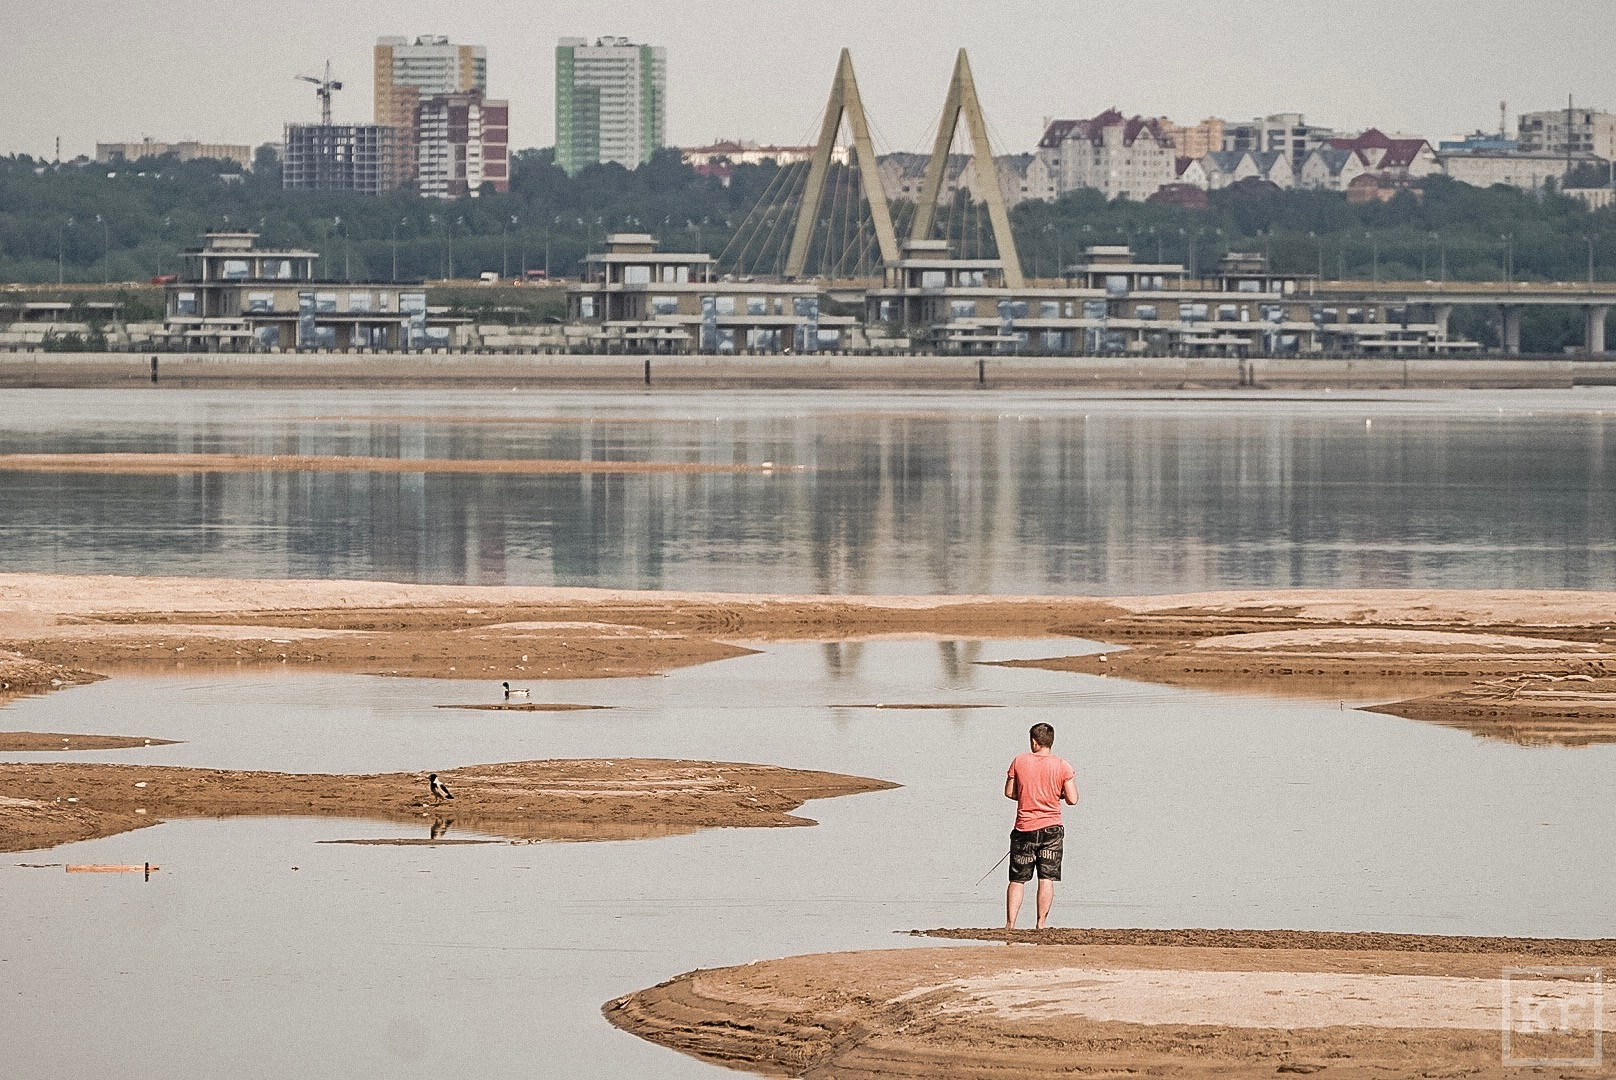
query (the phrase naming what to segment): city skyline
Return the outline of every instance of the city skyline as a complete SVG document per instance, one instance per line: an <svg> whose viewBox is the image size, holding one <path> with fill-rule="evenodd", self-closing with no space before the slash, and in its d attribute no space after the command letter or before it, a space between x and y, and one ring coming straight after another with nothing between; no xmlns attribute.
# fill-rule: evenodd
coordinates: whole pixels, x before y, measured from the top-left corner
<svg viewBox="0 0 1616 1080"><path fill-rule="evenodd" d="M372 115L370 52L378 35L446 34L458 41L485 41L513 111L512 147L553 144L555 40L562 36L619 34L665 46L670 54L668 142L694 146L724 135L798 145L815 126L841 43L851 43L880 150L917 150L928 144L953 52L970 47L996 149L1010 152L1035 145L1045 117L1089 115L1110 107L1192 123L1207 115L1239 120L1285 109L1345 130L1375 126L1437 138L1497 126L1499 100L1509 101L1510 115L1562 106L1568 93L1595 109L1616 107L1616 75L1602 59L1600 37L1583 31L1609 15L1604 3L1572 0L1532 11L1533 34L1521 33L1519 8L1487 0L1427 3L1414 10L1382 0L1359 0L1312 12L1261 1L1212 23L1193 14L1122 12L1076 3L1061 20L1050 20L1048 6L1010 0L997 7L994 30L960 6L900 4L876 12L780 2L762 8L721 0L700 4L701 19L669 15L666 4L565 2L550 5L541 19L516 3L494 2L470 11L441 4L384 5L366 0L335 10L304 3L242 13L229 40L206 36L212 21L189 19L194 0L163 5L86 0L69 12L32 0L15 0L14 31L0 46L8 101L18 104L0 123L0 151L50 158L60 135L63 159L93 153L95 142L143 137L257 143L276 140L285 121L315 119L313 95L293 76L317 70L328 56L347 85L336 100L338 122L360 122ZM82 26L116 27L99 36L78 33ZM199 95L197 85L229 87L229 92Z"/></svg>

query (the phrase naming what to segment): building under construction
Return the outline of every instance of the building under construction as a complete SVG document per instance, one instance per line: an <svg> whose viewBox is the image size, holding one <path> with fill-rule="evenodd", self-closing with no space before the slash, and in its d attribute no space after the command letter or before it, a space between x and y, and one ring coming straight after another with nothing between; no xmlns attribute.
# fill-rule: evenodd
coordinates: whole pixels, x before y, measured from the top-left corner
<svg viewBox="0 0 1616 1080"><path fill-rule="evenodd" d="M381 192L391 189L394 181L395 128L379 124L292 124L285 127L285 152L283 160L283 188L290 190Z"/></svg>

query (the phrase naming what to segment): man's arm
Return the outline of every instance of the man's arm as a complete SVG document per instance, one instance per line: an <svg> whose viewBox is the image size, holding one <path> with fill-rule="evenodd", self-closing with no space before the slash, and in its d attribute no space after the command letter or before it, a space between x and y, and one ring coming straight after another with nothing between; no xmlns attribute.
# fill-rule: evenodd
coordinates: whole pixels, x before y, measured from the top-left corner
<svg viewBox="0 0 1616 1080"><path fill-rule="evenodd" d="M1013 772L1007 776L1004 790L1005 798L1013 800L1018 799L1018 791L1017 778Z"/></svg>
<svg viewBox="0 0 1616 1080"><path fill-rule="evenodd" d="M1062 794L1063 801L1070 805L1076 805L1079 800L1079 794L1075 784L1075 778L1069 778L1063 783Z"/></svg>

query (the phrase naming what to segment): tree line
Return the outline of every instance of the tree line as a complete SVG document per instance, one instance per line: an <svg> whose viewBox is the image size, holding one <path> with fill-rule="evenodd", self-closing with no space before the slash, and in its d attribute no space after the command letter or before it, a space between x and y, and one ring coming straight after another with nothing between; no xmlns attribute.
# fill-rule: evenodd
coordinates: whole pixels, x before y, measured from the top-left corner
<svg viewBox="0 0 1616 1080"><path fill-rule="evenodd" d="M423 199L404 191L381 195L284 191L272 157L245 172L232 163L154 158L114 165L45 163L23 156L0 158L0 282L51 283L144 281L179 269L178 254L211 228L259 231L265 246L296 246L320 252L323 273L334 279L431 280L546 269L555 277L575 276L583 256L616 230L654 233L665 249L720 253L778 178L773 164L734 167L727 185L684 164L668 149L634 171L609 163L569 176L555 165L551 149L514 153L509 191L452 200ZM1210 194L1206 210L1153 202L1107 201L1096 191L1078 191L1054 203L1026 202L1013 209L1012 220L1025 269L1032 277L1052 277L1090 245L1129 243L1142 259L1181 263L1207 274L1227 251L1265 252L1277 271L1347 278L1556 281L1616 278L1616 208L1594 212L1560 193L1475 188L1438 176L1424 180L1422 193L1402 192L1389 202L1350 203L1338 192L1282 191L1269 184L1245 184ZM1554 348L1559 335L1549 333L1542 343Z"/></svg>

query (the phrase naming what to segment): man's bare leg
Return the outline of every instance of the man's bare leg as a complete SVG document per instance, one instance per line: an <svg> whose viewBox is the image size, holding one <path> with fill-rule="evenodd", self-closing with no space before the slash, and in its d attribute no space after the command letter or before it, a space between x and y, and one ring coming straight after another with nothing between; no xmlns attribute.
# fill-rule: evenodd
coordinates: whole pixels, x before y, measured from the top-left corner
<svg viewBox="0 0 1616 1080"><path fill-rule="evenodd" d="M1039 878L1036 901L1037 907L1037 916L1036 929L1042 929L1046 928L1054 894L1054 880Z"/></svg>
<svg viewBox="0 0 1616 1080"><path fill-rule="evenodd" d="M1010 881L1007 888L1006 905L1006 929L1013 930L1019 914L1019 910L1023 900L1024 884L1020 882Z"/></svg>

